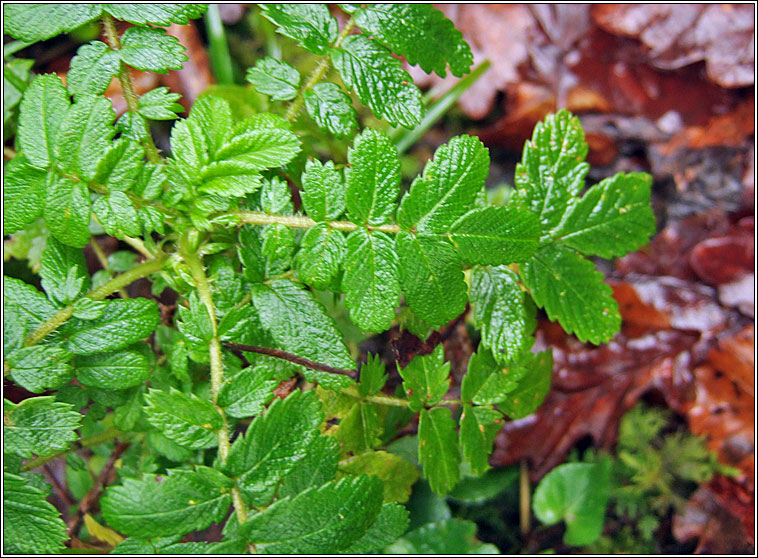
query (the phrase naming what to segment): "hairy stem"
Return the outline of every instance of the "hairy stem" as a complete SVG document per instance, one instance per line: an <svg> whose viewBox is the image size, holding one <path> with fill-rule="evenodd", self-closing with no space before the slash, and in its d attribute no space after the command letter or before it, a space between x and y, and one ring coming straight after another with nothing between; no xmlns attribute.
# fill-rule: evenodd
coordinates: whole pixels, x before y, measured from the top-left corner
<svg viewBox="0 0 758 558"><path fill-rule="evenodd" d="M265 225L274 224L280 224L292 228L312 228L318 223L307 216L268 214L263 212L251 211L240 211L233 214L237 217L239 224ZM393 225L389 224L376 226L366 225L360 225L347 221L327 221L326 224L332 228L344 231L351 231L362 228L393 234L399 233L402 229L397 225Z"/></svg>
<svg viewBox="0 0 758 558"><path fill-rule="evenodd" d="M320 60L305 84L300 90L290 106L285 117L288 122L294 122L298 116L304 104L306 93L322 80L330 68L331 62L329 55L324 55ZM332 48L339 48L342 42L349 34L355 24L354 19L351 17L338 37Z"/></svg>
<svg viewBox="0 0 758 558"><path fill-rule="evenodd" d="M146 277L162 269L167 257L165 255L139 265L115 277L99 287L87 293L84 297L94 300L102 300L106 297L140 278ZM72 316L75 303L71 303L60 310L50 318L39 326L37 330L28 336L24 343L25 347L36 344L63 324Z"/></svg>
<svg viewBox="0 0 758 558"><path fill-rule="evenodd" d="M21 467L21 472L26 472L35 469L56 458L76 450L104 443L112 440L124 434L121 430L113 428L104 431L82 439L65 449L55 452L52 454L38 457L27 462Z"/></svg>
<svg viewBox="0 0 758 558"><path fill-rule="evenodd" d="M223 365L221 349L221 343L218 336L218 330L215 307L212 297L208 280L202 263L195 252L190 248L186 235L180 239L179 246L182 258L190 270L194 280L200 300L206 308L211 322L212 336L209 345L212 403L222 418L222 425L217 434L218 438L218 453L222 462L226 462L230 449L230 440L227 419L224 409L218 403L218 396L224 381L223 374ZM231 490L233 504L239 524L243 524L247 518L247 512L239 490L236 486Z"/></svg>
<svg viewBox="0 0 758 558"><path fill-rule="evenodd" d="M121 60L118 76L126 103L129 111L135 114L138 112L138 100L139 98L134 89L131 79L128 66ZM103 26L108 43L112 50L121 50L121 44L117 29L113 17L109 14L105 13L102 17ZM161 163L161 157L149 133L143 143L148 160L154 163Z"/></svg>

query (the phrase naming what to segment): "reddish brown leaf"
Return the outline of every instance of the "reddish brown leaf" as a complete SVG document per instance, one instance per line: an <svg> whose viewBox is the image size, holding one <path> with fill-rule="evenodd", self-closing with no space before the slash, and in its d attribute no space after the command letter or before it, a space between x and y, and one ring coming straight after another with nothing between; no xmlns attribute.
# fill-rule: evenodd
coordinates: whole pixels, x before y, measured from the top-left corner
<svg viewBox="0 0 758 558"><path fill-rule="evenodd" d="M188 110L203 91L214 81L210 68L209 58L194 23L188 25L181 25L173 24L167 28L167 33L176 37L186 50L185 54L189 57L189 61L185 62L181 70L170 70L167 75L162 76L162 82L173 91L183 95L179 102Z"/></svg>

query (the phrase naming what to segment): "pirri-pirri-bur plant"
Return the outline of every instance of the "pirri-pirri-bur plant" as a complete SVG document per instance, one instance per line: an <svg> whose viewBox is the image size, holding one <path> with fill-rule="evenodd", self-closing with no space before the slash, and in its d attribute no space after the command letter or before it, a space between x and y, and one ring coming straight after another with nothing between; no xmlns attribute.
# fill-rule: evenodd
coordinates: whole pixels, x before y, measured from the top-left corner
<svg viewBox="0 0 758 558"><path fill-rule="evenodd" d="M68 540L64 523L46 498L50 487L33 469L65 453L68 483L86 494L93 482L77 450L89 446L102 463L121 442L117 481L105 489L87 529L115 538L117 552L220 553L362 553L379 551L404 533L409 521L403 503L419 473L415 465L386 447L408 423L418 420L418 463L433 490L443 495L455 486L463 468L478 476L487 470L494 437L504 421L533 413L550 387L552 352L532 352L537 307L583 341L604 343L620 329L620 314L608 287L588 256L618 257L645 244L654 231L649 175L619 174L585 189L587 145L578 119L563 110L538 124L517 168L514 191L503 206L487 202L488 151L477 138L461 134L440 147L409 186L402 184L398 150L385 131L360 127L354 98L391 125L414 129L425 115L423 98L394 53L430 73L464 75L472 65L471 51L451 22L429 5L342 5L341 26L325 5L265 5L260 10L278 32L318 57L309 77L285 62L267 56L247 72L248 82L271 99L271 111L240 118L225 97L206 95L196 101L187 118L179 118L178 95L162 87L137 96L128 69L164 73L186 62L182 45L160 27L202 16L204 5L55 5L9 4L4 7L5 32L25 43L46 39L93 21L101 22L107 40L81 45L64 83L54 74L31 76L29 63L6 56L6 72L17 93L6 111L6 124L15 128L15 157L6 163L4 181L4 234L47 239L37 267L42 290L13 277L4 277L4 374L37 397L4 404L4 536L6 552L55 552ZM370 354L360 366L356 340L344 341L345 330L376 334L398 325L422 336L465 314L482 336L455 400L448 395L451 380L442 345L398 368L403 385L390 395L384 361ZM150 278L155 297L168 288L179 294L175 313L162 316L155 298L128 298L124 288L139 278ZM302 150L313 138L347 138L351 146L333 162ZM150 120L173 120L169 155L159 152L150 133ZM181 543L183 535L224 521L222 542ZM114 76L120 81L129 110L118 118L103 93ZM93 236L112 235L133 249L105 256ZM105 268L89 276L82 249L90 244ZM290 394L275 389L292 376L300 380ZM120 34L119 20L133 24Z"/></svg>

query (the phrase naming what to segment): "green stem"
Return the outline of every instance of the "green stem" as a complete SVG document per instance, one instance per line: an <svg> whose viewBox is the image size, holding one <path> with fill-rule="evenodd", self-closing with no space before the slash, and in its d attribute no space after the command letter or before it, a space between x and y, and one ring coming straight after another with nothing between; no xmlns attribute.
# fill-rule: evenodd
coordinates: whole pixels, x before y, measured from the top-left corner
<svg viewBox="0 0 758 558"><path fill-rule="evenodd" d="M264 225L279 224L292 228L312 228L318 223L310 218L305 216L275 215L254 211L241 211L233 213L240 224ZM345 231L351 231L363 228L393 234L399 233L402 229L398 226L389 224L376 226L366 225L360 225L347 221L327 221L326 224L335 229Z"/></svg>
<svg viewBox="0 0 758 558"><path fill-rule="evenodd" d="M387 406L408 407L410 402L409 400L394 397L382 394L363 396L360 395L356 387L352 386L342 390L343 394L369 402ZM443 399L434 406L456 407L462 405L462 401L458 399Z"/></svg>
<svg viewBox="0 0 758 558"><path fill-rule="evenodd" d="M111 269L107 259L106 255L95 238L96 237L91 237L90 241L90 245L92 249L104 270L108 273L111 278L114 278L115 272ZM127 293L123 287L117 290L122 299L128 299L129 297Z"/></svg>
<svg viewBox="0 0 758 558"><path fill-rule="evenodd" d="M285 117L288 122L294 122L303 106L306 93L324 78L330 67L331 63L331 59L329 55L324 55L319 61L316 67L310 75L308 80L298 93L297 97L293 101L288 110ZM355 24L354 19L351 17L338 37L332 48L339 48L344 39L348 36Z"/></svg>
<svg viewBox="0 0 758 558"><path fill-rule="evenodd" d="M139 109L138 102L139 98L134 89L131 79L128 66L121 60L118 76L121 85L124 98L127 104L128 110L136 115ZM121 49L121 44L117 29L113 18L109 13L104 13L102 19L104 31L109 45L111 49L116 51ZM162 160L150 134L148 134L143 143L148 160L154 163L160 163Z"/></svg>
<svg viewBox="0 0 758 558"><path fill-rule="evenodd" d="M180 240L179 245L180 255L192 274L200 300L205 306L210 318L212 335L209 345L212 403L222 418L222 425L217 434L218 438L218 453L222 462L226 462L230 448L229 433L227 419L224 409L218 403L218 397L224 380L222 355L215 309L209 284L202 262L192 249L185 233ZM237 486L231 489L233 504L239 524L243 524L247 518L247 511Z"/></svg>
<svg viewBox="0 0 758 558"><path fill-rule="evenodd" d="M168 256L162 256L139 265L115 277L99 287L87 293L85 297L94 300L101 300L113 293L125 287L140 278L146 277L161 270ZM36 344L63 324L72 316L75 303L71 303L59 311L46 321L41 324L36 331L29 335L25 341L24 346L30 346Z"/></svg>
<svg viewBox="0 0 758 558"><path fill-rule="evenodd" d="M214 75L219 84L234 84L234 74L230 55L224 28L217 4L210 4L207 11L204 19L209 41L209 52Z"/></svg>
<svg viewBox="0 0 758 558"><path fill-rule="evenodd" d="M22 472L29 471L41 466L54 459L75 450L84 448L96 445L110 441L125 433L115 428L111 428L104 431L82 439L63 450L58 451L52 454L38 457L27 462L20 468Z"/></svg>

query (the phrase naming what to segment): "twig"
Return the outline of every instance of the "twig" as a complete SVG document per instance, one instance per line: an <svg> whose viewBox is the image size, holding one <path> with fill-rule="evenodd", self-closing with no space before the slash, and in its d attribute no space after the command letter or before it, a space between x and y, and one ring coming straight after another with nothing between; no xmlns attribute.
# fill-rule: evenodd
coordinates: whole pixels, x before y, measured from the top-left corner
<svg viewBox="0 0 758 558"><path fill-rule="evenodd" d="M307 368L336 374L351 375L357 373L357 370L343 369L330 366L312 361L294 354L276 349L230 342L221 342L224 346L232 350L250 352L282 359Z"/></svg>
<svg viewBox="0 0 758 558"><path fill-rule="evenodd" d="M60 483L48 464L44 464L43 469L44 475L53 487L56 493L68 508L75 503L73 497L67 488Z"/></svg>

